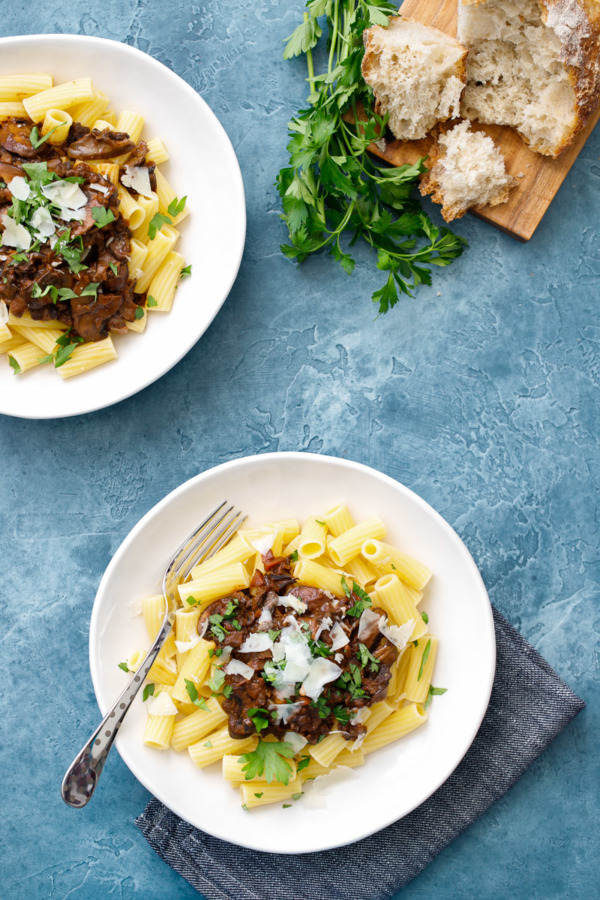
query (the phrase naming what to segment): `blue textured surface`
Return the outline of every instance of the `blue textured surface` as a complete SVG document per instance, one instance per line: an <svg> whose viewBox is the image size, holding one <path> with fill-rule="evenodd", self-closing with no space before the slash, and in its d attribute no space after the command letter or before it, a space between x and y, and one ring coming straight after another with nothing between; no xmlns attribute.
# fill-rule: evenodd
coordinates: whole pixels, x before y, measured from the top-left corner
<svg viewBox="0 0 600 900"><path fill-rule="evenodd" d="M435 285L376 321L368 296L380 282L366 253L350 278L326 257L296 268L277 251L284 236L272 183L285 158L286 122L305 97L303 64L281 61L281 42L299 19L300 3L283 0L180 2L92 0L84 5L57 0L51 4L4 4L1 34L62 31L102 36L130 42L173 68L201 93L222 121L238 153L246 185L249 222L246 254L236 286L206 336L173 371L134 399L88 417L55 422L0 421L2 548L2 777L0 792L5 825L0 844L2 895L13 900L110 897L182 900L199 895L154 855L132 823L149 797L114 753L95 801L81 813L65 808L58 793L63 770L98 719L87 663L88 624L95 590L111 555L136 521L168 491L199 471L243 454L294 448L346 456L380 468L421 494L454 526L476 558L493 601L589 704L514 788L402 892L402 898L514 898L518 900L581 900L597 896L600 868L596 842L599 806L597 589L599 572L598 503L599 460L597 399L600 382L599 254L600 244L600 129L591 137L533 240L525 246L469 216L456 227L471 243L462 260L436 275Z"/></svg>

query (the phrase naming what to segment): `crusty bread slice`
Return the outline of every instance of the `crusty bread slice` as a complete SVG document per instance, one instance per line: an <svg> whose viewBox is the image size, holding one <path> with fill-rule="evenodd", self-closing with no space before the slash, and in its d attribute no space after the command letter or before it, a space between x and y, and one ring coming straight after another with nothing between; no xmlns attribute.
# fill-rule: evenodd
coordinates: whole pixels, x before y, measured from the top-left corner
<svg viewBox="0 0 600 900"><path fill-rule="evenodd" d="M463 121L451 127L447 126L441 128L427 163L429 171L421 181L420 190L423 195L431 194L433 201L442 205L442 216L448 222L460 217L471 207L494 206L506 201L515 179L507 174L503 156L491 138L483 133L471 130L469 121Z"/></svg>
<svg viewBox="0 0 600 900"><path fill-rule="evenodd" d="M363 78L373 89L376 99L376 111L382 114L389 113L389 128L398 139L409 140L422 138L438 123L459 115L460 99L465 84L466 50L459 42L435 28L406 17L393 17L386 28L376 25L364 32L365 52L362 65Z"/></svg>
<svg viewBox="0 0 600 900"><path fill-rule="evenodd" d="M600 0L458 0L458 37L469 49L467 64L468 83L462 101L462 116L483 122L513 126L533 149L542 154L556 157L569 145L586 122L598 101L600 92Z"/></svg>

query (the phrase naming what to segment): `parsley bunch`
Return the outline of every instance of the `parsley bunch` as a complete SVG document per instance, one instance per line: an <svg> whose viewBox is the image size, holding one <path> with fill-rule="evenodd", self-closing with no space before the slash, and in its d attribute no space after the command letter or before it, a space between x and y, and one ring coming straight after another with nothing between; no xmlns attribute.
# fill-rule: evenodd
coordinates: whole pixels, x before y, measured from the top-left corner
<svg viewBox="0 0 600 900"><path fill-rule="evenodd" d="M383 134L387 119L374 113L372 92L362 79L363 31L372 25L388 26L388 16L398 13L395 5L384 0L307 0L304 20L286 41L284 59L306 54L310 89L309 108L302 110L289 124L289 166L281 170L276 180L291 243L282 246L282 253L300 263L316 250L327 249L349 275L356 263L348 251L360 238L377 251L377 268L388 274L384 285L371 296L382 314L398 303L399 292L412 297L418 284L431 284L430 266L446 266L462 253L465 242L445 227L437 228L410 195L420 174L426 171L423 158L414 164L394 168L378 162L365 151ZM319 18L326 17L328 53L326 71L316 74L312 52L324 32ZM344 234L350 239L341 245Z"/></svg>

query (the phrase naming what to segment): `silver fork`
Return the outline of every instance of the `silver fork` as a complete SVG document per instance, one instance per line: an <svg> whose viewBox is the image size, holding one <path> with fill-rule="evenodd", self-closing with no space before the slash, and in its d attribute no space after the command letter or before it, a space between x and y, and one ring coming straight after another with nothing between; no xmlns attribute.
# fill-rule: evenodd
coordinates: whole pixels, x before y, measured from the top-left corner
<svg viewBox="0 0 600 900"><path fill-rule="evenodd" d="M164 573L162 588L165 599L165 613L160 631L140 666L102 721L70 765L63 779L61 793L64 801L71 807L82 808L88 803L95 789L108 755L122 722L172 627L169 618L169 610L177 605L175 591L178 585L188 577L195 565L213 555L227 543L247 518L224 501L188 536L175 553Z"/></svg>

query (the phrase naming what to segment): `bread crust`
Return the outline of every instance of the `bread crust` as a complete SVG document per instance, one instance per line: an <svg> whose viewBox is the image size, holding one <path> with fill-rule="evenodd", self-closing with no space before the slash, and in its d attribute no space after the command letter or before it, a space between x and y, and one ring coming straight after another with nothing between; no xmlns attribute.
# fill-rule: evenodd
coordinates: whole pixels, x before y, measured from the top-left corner
<svg viewBox="0 0 600 900"><path fill-rule="evenodd" d="M538 0L543 22L548 27L552 28L560 41L561 51L560 58L565 66L575 97L575 118L572 128L564 136L561 142L555 146L553 153L543 154L557 157L572 144L576 136L585 126L600 100L600 0ZM487 0L459 0L461 7L482 5ZM530 143L525 136L521 135L526 142Z"/></svg>
<svg viewBox="0 0 600 900"><path fill-rule="evenodd" d="M436 176L436 165L444 156L444 151L439 142L439 138L463 120L457 120L440 126L433 130L432 135L435 139L427 159L428 171L421 176L419 189L422 196L431 195L432 201L441 206L441 215L447 223L464 216L470 207L466 206L446 203L441 185ZM507 185L486 205L490 207L496 206L507 201L511 190L516 180L509 175ZM482 208L475 205L475 209Z"/></svg>
<svg viewBox="0 0 600 900"><path fill-rule="evenodd" d="M466 85L466 63L468 51L460 42L446 33L417 19L405 16L390 17L387 29L379 25L372 26L363 32L363 39L365 50L361 66L362 75L367 85L376 60L377 52L375 45L378 33L386 31L397 23L404 22L411 22L432 32L439 34L444 43L451 42L463 52L457 64L455 75L463 83L463 92ZM383 112L381 101L374 90L375 103L374 108L375 112L380 116ZM440 122L447 121L449 117L439 120Z"/></svg>

